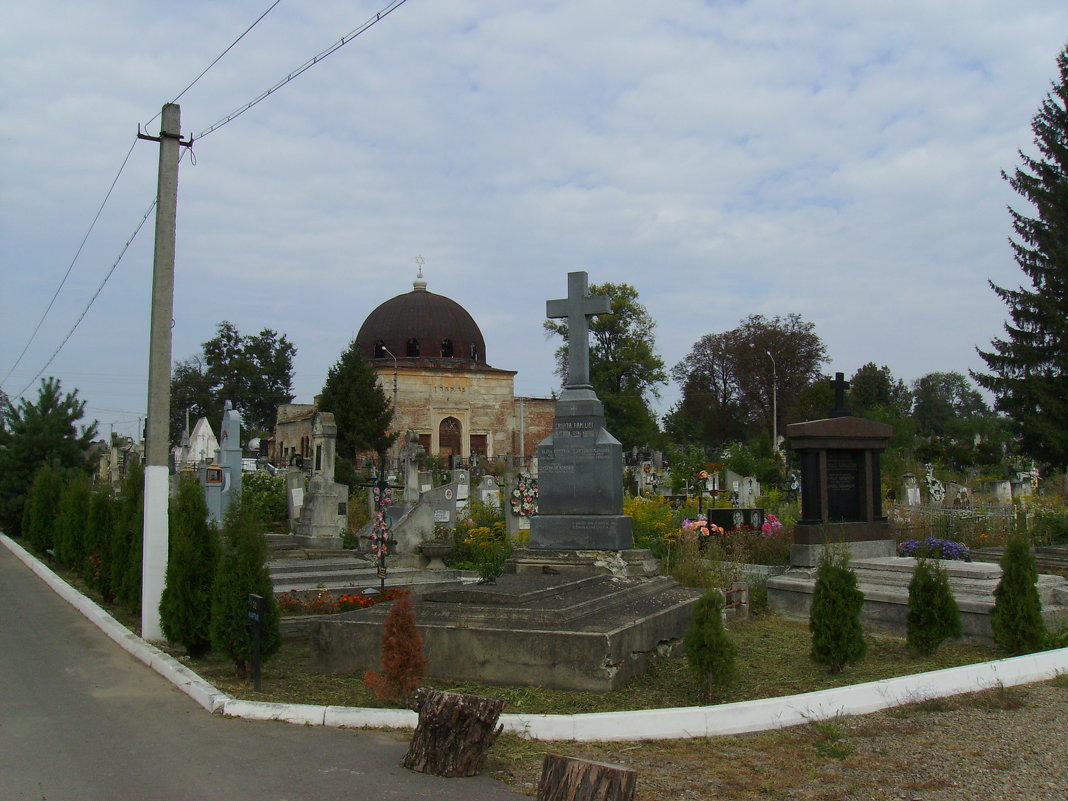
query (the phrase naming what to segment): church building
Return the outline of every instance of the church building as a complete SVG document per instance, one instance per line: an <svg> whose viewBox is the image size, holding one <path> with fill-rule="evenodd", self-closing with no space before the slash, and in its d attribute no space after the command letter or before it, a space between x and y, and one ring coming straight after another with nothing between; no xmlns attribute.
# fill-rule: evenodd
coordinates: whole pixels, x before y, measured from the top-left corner
<svg viewBox="0 0 1068 801"><path fill-rule="evenodd" d="M360 352L371 364L387 397L394 401L395 415L394 429L401 432L401 440L414 433L427 454L445 456L450 465L470 462L472 458L521 457L528 465L537 444L551 433L556 400L514 396L514 371L492 367L488 362L485 339L471 315L457 301L429 291L420 271L411 291L387 300L370 313L356 335Z"/></svg>

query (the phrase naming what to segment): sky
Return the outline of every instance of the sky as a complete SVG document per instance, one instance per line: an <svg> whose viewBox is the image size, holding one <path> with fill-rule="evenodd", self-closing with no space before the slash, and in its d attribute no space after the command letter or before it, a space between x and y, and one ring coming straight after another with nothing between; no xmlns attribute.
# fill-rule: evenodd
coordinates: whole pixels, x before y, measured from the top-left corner
<svg viewBox="0 0 1068 801"><path fill-rule="evenodd" d="M976 350L1000 335L1007 311L986 282L1015 287L1025 278L1011 257L1008 206L1031 211L1000 176L1035 151L1030 122L1056 75L1055 57L1068 41L1068 5L1061 0L859 3L842 0L726 2L609 0L410 0L228 124L199 136L389 6L391 0L282 0L177 101L193 147L180 164L172 353L175 361L190 358L226 319L248 335L270 327L294 342L296 401L311 402L333 364L377 304L410 290L421 256L429 289L463 304L481 327L492 366L516 371L516 394L545 397L560 386L543 324L546 300L566 296L567 272L585 269L591 283L629 283L656 322L656 350L670 369L702 335L733 329L745 316L801 314L827 345L829 374L875 362L909 383L926 373L984 368ZM38 371L77 391L102 433L133 434L146 406L153 216L119 257L155 197L159 146L135 135L158 132L158 114L269 7L274 0L158 2L154 0L0 1L0 376L7 395L36 397ZM679 398L679 387L669 384L656 405L662 414Z"/></svg>

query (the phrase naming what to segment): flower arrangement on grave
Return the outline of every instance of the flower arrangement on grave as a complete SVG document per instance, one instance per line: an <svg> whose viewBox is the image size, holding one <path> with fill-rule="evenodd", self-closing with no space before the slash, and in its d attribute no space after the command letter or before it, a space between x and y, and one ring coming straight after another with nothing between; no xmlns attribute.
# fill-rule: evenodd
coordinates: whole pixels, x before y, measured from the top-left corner
<svg viewBox="0 0 1068 801"><path fill-rule="evenodd" d="M924 556L931 558L956 560L970 562L971 554L968 546L960 542L929 537L924 540L908 540L898 545L898 555L903 557Z"/></svg>
<svg viewBox="0 0 1068 801"><path fill-rule="evenodd" d="M387 554L391 538L391 534L389 526L389 521L381 510L377 512L371 535L371 551L376 559L383 560Z"/></svg>
<svg viewBox="0 0 1068 801"><path fill-rule="evenodd" d="M692 520L688 518L684 520L681 525L684 535L688 534L693 537L700 543L706 542L712 535L723 536L726 534L725 529L715 524L710 524L706 517L700 517Z"/></svg>
<svg viewBox="0 0 1068 801"><path fill-rule="evenodd" d="M511 491L510 505L514 515L526 517L537 514L538 508L538 484L537 479L527 474L520 474L516 487Z"/></svg>
<svg viewBox="0 0 1068 801"><path fill-rule="evenodd" d="M779 535L783 529L783 525L779 520L776 515L769 513L766 518L761 528L761 531L764 537L775 537Z"/></svg>
<svg viewBox="0 0 1068 801"><path fill-rule="evenodd" d="M336 596L322 588L312 597L308 597L306 593L291 591L282 594L276 599L281 612L291 614L333 614L367 608L383 601L391 601L408 593L408 590L397 588L387 588L372 595L346 593Z"/></svg>

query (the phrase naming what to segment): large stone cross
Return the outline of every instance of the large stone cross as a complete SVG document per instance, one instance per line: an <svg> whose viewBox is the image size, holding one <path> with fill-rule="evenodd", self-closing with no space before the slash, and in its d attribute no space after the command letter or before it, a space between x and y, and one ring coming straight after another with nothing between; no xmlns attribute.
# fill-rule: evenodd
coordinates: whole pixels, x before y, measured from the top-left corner
<svg viewBox="0 0 1068 801"><path fill-rule="evenodd" d="M599 314L605 314L611 312L611 299L607 296L588 296L588 276L585 271L568 273L568 298L547 301L547 318L566 318L568 333L568 375L565 387L589 387L589 317Z"/></svg>

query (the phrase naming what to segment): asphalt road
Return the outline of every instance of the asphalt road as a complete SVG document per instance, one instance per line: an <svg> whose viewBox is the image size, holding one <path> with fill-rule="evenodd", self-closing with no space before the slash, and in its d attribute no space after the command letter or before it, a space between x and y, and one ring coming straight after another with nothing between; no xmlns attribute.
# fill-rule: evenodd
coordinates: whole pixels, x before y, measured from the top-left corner
<svg viewBox="0 0 1068 801"><path fill-rule="evenodd" d="M410 772L399 766L407 743L388 734L220 718L209 714L172 685L119 648L54 593L4 547L0 546L0 799L7 801L115 801L125 799L327 800L466 799L491 801L522 798L486 776L464 779L443 779Z"/></svg>

